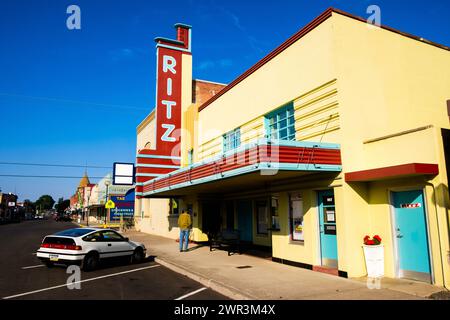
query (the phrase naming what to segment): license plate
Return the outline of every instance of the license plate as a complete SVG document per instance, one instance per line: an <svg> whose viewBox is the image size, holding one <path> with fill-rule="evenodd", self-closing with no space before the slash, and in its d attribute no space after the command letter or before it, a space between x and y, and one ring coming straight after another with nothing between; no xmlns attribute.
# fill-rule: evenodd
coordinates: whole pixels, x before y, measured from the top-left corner
<svg viewBox="0 0 450 320"><path fill-rule="evenodd" d="M52 254L50 254L49 257L50 261L58 261L59 259L58 255Z"/></svg>

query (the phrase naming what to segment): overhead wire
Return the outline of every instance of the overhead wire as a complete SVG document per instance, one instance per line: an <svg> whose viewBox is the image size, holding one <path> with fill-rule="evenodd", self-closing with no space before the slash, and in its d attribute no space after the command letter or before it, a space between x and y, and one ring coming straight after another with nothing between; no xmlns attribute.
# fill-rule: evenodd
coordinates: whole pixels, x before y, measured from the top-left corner
<svg viewBox="0 0 450 320"><path fill-rule="evenodd" d="M19 94L15 94L0 92L0 96L20 98L23 98L39 100L54 102L59 102L75 104L82 104L87 105L104 107L120 109L149 111L148 110L150 109L147 108L134 106L124 105L118 105L112 104L100 103L85 101L81 101L65 99L55 98L51 97L47 97L31 96Z"/></svg>
<svg viewBox="0 0 450 320"><path fill-rule="evenodd" d="M87 168L106 169L110 169L113 167L111 166L104 166L88 165L84 165L64 164L58 164L38 163L34 163L14 162L0 162L0 165L10 165L31 166L35 166L50 167L54 167L75 168Z"/></svg>
<svg viewBox="0 0 450 320"><path fill-rule="evenodd" d="M46 175L25 175L7 174L0 174L0 177L8 177L27 178L49 178L68 179L81 179L84 177L78 176L66 176ZM92 177L91 175L90 179L102 179L105 177Z"/></svg>

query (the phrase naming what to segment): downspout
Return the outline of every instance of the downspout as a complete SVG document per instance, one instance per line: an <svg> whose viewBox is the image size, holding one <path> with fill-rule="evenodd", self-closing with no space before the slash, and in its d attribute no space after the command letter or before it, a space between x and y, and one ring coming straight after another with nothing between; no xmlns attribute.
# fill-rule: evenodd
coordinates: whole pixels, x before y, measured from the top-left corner
<svg viewBox="0 0 450 320"><path fill-rule="evenodd" d="M433 189L433 195L436 219L439 243L439 250L441 261L441 270L443 279L444 287L448 289L446 286L445 276L444 269L444 262L443 258L441 242L440 233L438 213L437 206L436 191L435 187L432 183L428 182L425 182L425 184L432 187Z"/></svg>

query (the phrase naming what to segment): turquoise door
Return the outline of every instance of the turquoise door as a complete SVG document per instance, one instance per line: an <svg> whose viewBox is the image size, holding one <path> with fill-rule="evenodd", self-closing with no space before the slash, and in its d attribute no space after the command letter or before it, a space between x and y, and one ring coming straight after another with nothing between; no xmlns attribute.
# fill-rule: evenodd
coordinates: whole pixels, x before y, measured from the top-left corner
<svg viewBox="0 0 450 320"><path fill-rule="evenodd" d="M338 266L337 243L336 215L334 194L333 190L327 190L318 192L319 215L320 235L320 244L322 265L328 267L337 268Z"/></svg>
<svg viewBox="0 0 450 320"><path fill-rule="evenodd" d="M251 200L241 200L237 202L237 207L238 225L238 229L240 232L240 239L243 241L247 241L251 242L253 239L253 211L252 204Z"/></svg>
<svg viewBox="0 0 450 320"><path fill-rule="evenodd" d="M397 253L398 273L400 277L408 278L430 282L430 266L427 227L423 196L422 190L413 190L415 191L393 192L393 202L395 214L395 235L397 242Z"/></svg>

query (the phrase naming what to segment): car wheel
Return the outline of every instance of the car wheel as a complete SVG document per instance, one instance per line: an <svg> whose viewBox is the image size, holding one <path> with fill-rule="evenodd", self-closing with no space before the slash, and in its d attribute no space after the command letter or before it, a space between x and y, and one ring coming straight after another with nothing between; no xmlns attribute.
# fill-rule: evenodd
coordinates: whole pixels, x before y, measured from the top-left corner
<svg viewBox="0 0 450 320"><path fill-rule="evenodd" d="M81 269L84 271L90 271L94 270L98 267L99 263L99 255L96 253L88 253L82 261L81 265Z"/></svg>
<svg viewBox="0 0 450 320"><path fill-rule="evenodd" d="M139 248L136 248L132 256L131 257L131 263L141 263L144 259L145 258L143 250L141 247L137 247Z"/></svg>

